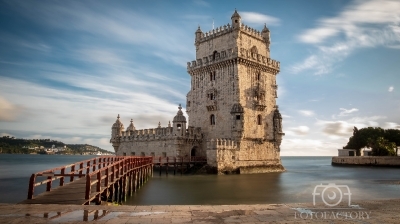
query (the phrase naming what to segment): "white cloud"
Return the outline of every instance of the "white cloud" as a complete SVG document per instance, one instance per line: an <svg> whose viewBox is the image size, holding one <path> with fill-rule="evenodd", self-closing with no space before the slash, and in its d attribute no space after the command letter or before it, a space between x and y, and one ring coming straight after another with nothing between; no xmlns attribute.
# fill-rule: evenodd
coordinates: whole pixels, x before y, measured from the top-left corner
<svg viewBox="0 0 400 224"><path fill-rule="evenodd" d="M15 121L19 115L23 112L24 108L22 106L16 105L10 102L6 99L5 98L0 96L0 121Z"/></svg>
<svg viewBox="0 0 400 224"><path fill-rule="evenodd" d="M344 121L320 121L319 124L323 125L322 132L325 134L329 136L337 136L346 137L346 136L350 137L351 133L352 133L353 127L352 125Z"/></svg>
<svg viewBox="0 0 400 224"><path fill-rule="evenodd" d="M384 128L387 129L400 129L400 124L393 122L385 122Z"/></svg>
<svg viewBox="0 0 400 224"><path fill-rule="evenodd" d="M12 137L16 137L13 135L8 133L2 132L1 134L0 132L0 137L7 136Z"/></svg>
<svg viewBox="0 0 400 224"><path fill-rule="evenodd" d="M380 24L381 25L392 26L400 21L399 14L400 16L400 2L388 0L384 1L380 0L371 0L367 1L356 1L356 3L349 6L336 17L319 19L317 28L310 29L304 32L299 38L302 42L311 43L320 43L331 37L335 36L342 33L349 37L354 37L359 34L360 31L364 31L362 25ZM365 40L369 38L368 36L361 36L359 40ZM391 29L395 29L397 27L390 27Z"/></svg>
<svg viewBox="0 0 400 224"><path fill-rule="evenodd" d="M281 150L281 156L333 156L337 155L337 149L342 148L345 143L325 141L323 140L318 140L310 138L305 139L295 138L286 138L282 141Z"/></svg>
<svg viewBox="0 0 400 224"><path fill-rule="evenodd" d="M310 43L318 43L322 42L325 38L332 36L338 33L339 31L333 28L327 27L322 27L320 28L308 30L306 34L301 35L299 38L301 42Z"/></svg>
<svg viewBox="0 0 400 224"><path fill-rule="evenodd" d="M344 137L348 137L352 136L353 128L356 127L360 129L360 128L369 127L378 127L379 125L378 120L381 120L387 118L383 116L372 116L370 117L353 117L347 120L328 121L320 120L319 120L315 123L322 128L322 133L330 137L331 138L336 139Z"/></svg>
<svg viewBox="0 0 400 224"><path fill-rule="evenodd" d="M262 24L266 23L267 26L274 25L279 25L281 20L275 17L259 13L255 12L239 12L242 18L242 20L246 25L246 23L253 24Z"/></svg>
<svg viewBox="0 0 400 224"><path fill-rule="evenodd" d="M388 90L389 92L393 92L394 91L394 87L392 86L390 86Z"/></svg>
<svg viewBox="0 0 400 224"><path fill-rule="evenodd" d="M111 127L115 120L118 113L121 114L121 118L125 126L129 126L129 119L134 118L135 126L139 129L156 127L160 120L163 126L167 126L169 120L172 120L178 110L176 105L172 104L165 99L146 93L139 93L128 91L121 89L117 92L106 90L108 98L103 98L102 94L85 92L85 95L78 91L52 88L37 84L19 80L1 77L0 80L0 93L9 99L23 105L30 114L18 122L14 122L12 126L8 125L0 125L0 132L13 133L21 130L29 132L37 133L38 124L42 127L46 127L46 132L51 132L51 135L36 136L36 138L43 137L58 140L57 136L72 132L76 135L87 136L80 141L72 138L61 138L66 143L81 143L87 141L87 139L99 139L110 135ZM101 145L106 149L112 149L111 145ZM0 106L9 105L2 101ZM98 137L88 136L89 134L103 137ZM5 116L2 109L0 115ZM116 98L114 94L120 94ZM12 117L5 117L8 119L14 118ZM25 135L26 138L31 135Z"/></svg>
<svg viewBox="0 0 400 224"><path fill-rule="evenodd" d="M299 110L298 112L302 115L308 117L314 116L315 114L313 111L309 110Z"/></svg>
<svg viewBox="0 0 400 224"><path fill-rule="evenodd" d="M334 65L341 61L357 49L377 46L394 47L399 46L400 42L400 2L387 0L384 1L371 0L367 1L356 1L347 7L335 17L318 19L316 27L305 31L298 36L299 41L310 44L314 44L317 50L301 62L291 66L291 73L298 73L307 70L313 70L315 75L319 75L329 73L334 69Z"/></svg>
<svg viewBox="0 0 400 224"><path fill-rule="evenodd" d="M300 126L296 127L288 128L289 131L286 131L286 135L288 136L293 135L301 135L303 136L308 134L310 129L308 126Z"/></svg>
<svg viewBox="0 0 400 224"><path fill-rule="evenodd" d="M344 108L340 108L341 112L340 112L339 116L346 116L350 115L350 114L358 111L358 110L357 108L353 108L348 110Z"/></svg>

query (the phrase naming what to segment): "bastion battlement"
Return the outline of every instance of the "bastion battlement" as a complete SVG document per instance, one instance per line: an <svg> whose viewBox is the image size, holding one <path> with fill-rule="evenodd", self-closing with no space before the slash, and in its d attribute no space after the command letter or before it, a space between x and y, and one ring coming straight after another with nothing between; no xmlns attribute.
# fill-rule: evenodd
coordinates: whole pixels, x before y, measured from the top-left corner
<svg viewBox="0 0 400 224"><path fill-rule="evenodd" d="M220 149L238 149L238 146L236 142L230 139L220 138L216 138L218 139L211 139L208 141L207 142L207 149L215 150Z"/></svg>

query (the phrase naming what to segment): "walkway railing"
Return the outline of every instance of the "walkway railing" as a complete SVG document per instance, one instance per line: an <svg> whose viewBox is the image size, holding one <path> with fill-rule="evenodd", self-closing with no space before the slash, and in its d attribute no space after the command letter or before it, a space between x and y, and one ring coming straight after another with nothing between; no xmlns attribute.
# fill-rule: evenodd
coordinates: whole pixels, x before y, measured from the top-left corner
<svg viewBox="0 0 400 224"><path fill-rule="evenodd" d="M28 199L33 199L34 195L34 191L36 187L46 184L46 191L50 191L55 188L63 186L66 182L72 182L77 179L75 177L79 178L84 177L97 169L108 166L125 158L123 157L117 157L105 156L103 157L99 157L83 161L78 162L73 164L62 166L39 172L32 174L30 178L28 192ZM59 186L53 186L53 181L58 180L59 179ZM45 180L39 178L41 177L47 178ZM40 180L37 181L38 177Z"/></svg>
<svg viewBox="0 0 400 224"><path fill-rule="evenodd" d="M38 196L34 196L36 187L45 186L45 192L57 190L63 191L63 186L77 183L77 185L84 184L83 189L78 189L83 193L80 197L85 199L85 204L89 203L93 200L100 202L102 196L108 200L111 196L111 200L120 202L127 194L131 194L152 175L152 157L110 156L104 156L87 160L64 166L62 166L32 174L30 178L28 192L28 199L33 199ZM56 186L53 185L56 180ZM85 184L81 182L85 180Z"/></svg>
<svg viewBox="0 0 400 224"><path fill-rule="evenodd" d="M85 200L92 201L101 202L101 196L109 197L109 196L113 197L112 201L116 201L118 202L125 201L127 195L132 195L140 185L147 181L150 176L152 176L152 157L125 157L122 159L117 161L108 166L86 175L86 183ZM95 186L95 190L91 189L94 184ZM110 192L104 192L107 188Z"/></svg>

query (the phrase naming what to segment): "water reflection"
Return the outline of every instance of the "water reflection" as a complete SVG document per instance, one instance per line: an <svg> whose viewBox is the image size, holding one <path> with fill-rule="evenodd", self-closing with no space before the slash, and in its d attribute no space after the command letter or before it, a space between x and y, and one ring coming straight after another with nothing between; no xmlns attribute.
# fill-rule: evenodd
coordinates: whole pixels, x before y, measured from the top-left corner
<svg viewBox="0 0 400 224"><path fill-rule="evenodd" d="M282 173L272 173L268 174L236 175L214 175L210 176L205 175L185 176L155 176L147 183L132 197L127 199L126 204L133 204L150 205L154 204L165 205L172 204L176 205L195 204L236 204L267 203L273 201L279 201L283 196L283 188L281 178Z"/></svg>
<svg viewBox="0 0 400 224"><path fill-rule="evenodd" d="M212 175L176 176L172 175L166 176L155 175L132 197L128 198L125 204L130 205L171 205L234 204L264 204L287 203L309 203L313 201L313 192L316 185L333 183L339 185L347 185L351 191L353 200L366 200L400 198L400 182L399 169L375 167L345 167L331 166L331 157L283 157L282 162L287 171L282 173L251 174L245 175Z"/></svg>
<svg viewBox="0 0 400 224"><path fill-rule="evenodd" d="M51 222L62 223L67 222L88 221L92 221L97 220L102 218L108 214L108 210L76 210L78 211L66 212L56 212L44 213L43 217L51 221Z"/></svg>
<svg viewBox="0 0 400 224"><path fill-rule="evenodd" d="M67 223L82 222L80 221L87 222L97 221L99 220L104 222L115 218L121 215L127 217L142 216L167 213L165 212L148 212L144 211L138 212L117 212L105 210L74 210L76 211L53 212L49 212L43 213L43 216L33 215L29 214L29 213L24 216L34 216L41 217L45 218L48 222L57 223ZM9 215L12 216L19 217L24 215Z"/></svg>

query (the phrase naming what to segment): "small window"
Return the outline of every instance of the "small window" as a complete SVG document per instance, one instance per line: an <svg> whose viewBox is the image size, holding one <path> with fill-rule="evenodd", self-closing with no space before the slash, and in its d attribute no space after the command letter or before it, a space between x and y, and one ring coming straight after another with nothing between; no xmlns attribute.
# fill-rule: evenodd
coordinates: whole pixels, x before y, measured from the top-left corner
<svg viewBox="0 0 400 224"><path fill-rule="evenodd" d="M214 80L213 79L213 74L214 73L210 72L210 81Z"/></svg>
<svg viewBox="0 0 400 224"><path fill-rule="evenodd" d="M162 152L162 157L167 157L167 156L166 152Z"/></svg>
<svg viewBox="0 0 400 224"><path fill-rule="evenodd" d="M178 131L179 130L181 129L181 124L177 124Z"/></svg>
<svg viewBox="0 0 400 224"><path fill-rule="evenodd" d="M235 23L239 22L237 21L239 20L235 20Z"/></svg>
<svg viewBox="0 0 400 224"><path fill-rule="evenodd" d="M257 79L259 82L260 78L260 74L257 74Z"/></svg>
<svg viewBox="0 0 400 224"><path fill-rule="evenodd" d="M215 60L217 56L217 51L214 51L213 54L213 60Z"/></svg>
<svg viewBox="0 0 400 224"><path fill-rule="evenodd" d="M261 115L258 115L257 118L257 124L260 125L262 124L262 119Z"/></svg>
<svg viewBox="0 0 400 224"><path fill-rule="evenodd" d="M123 156L126 156L126 153L123 153Z"/></svg>
<svg viewBox="0 0 400 224"><path fill-rule="evenodd" d="M151 152L151 157L155 157L155 153L153 152Z"/></svg>
<svg viewBox="0 0 400 224"><path fill-rule="evenodd" d="M135 152L131 152L131 156L135 156Z"/></svg>
<svg viewBox="0 0 400 224"><path fill-rule="evenodd" d="M145 153L143 152L141 152L141 156L144 157L145 155Z"/></svg>
<svg viewBox="0 0 400 224"><path fill-rule="evenodd" d="M215 125L215 116L212 114L210 117L210 123L211 125Z"/></svg>
<svg viewBox="0 0 400 224"><path fill-rule="evenodd" d="M240 115L236 115L236 120L240 120L241 118L241 116Z"/></svg>

